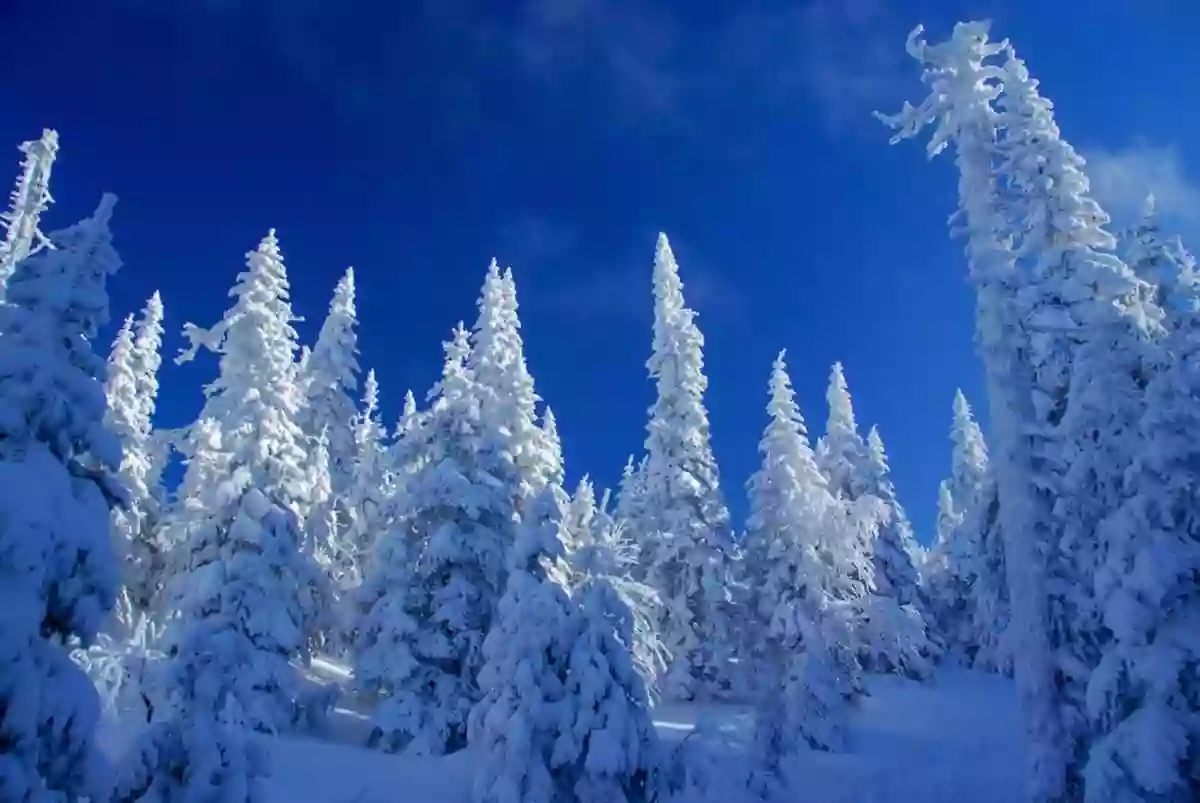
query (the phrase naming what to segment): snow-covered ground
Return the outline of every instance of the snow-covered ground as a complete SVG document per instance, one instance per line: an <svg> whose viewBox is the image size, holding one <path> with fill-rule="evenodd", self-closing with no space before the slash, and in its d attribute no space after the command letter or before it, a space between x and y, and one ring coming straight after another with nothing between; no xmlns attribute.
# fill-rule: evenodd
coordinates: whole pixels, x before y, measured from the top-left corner
<svg viewBox="0 0 1200 803"><path fill-rule="evenodd" d="M927 685L892 677L869 677L869 695L862 700L851 727L846 751L838 754L806 753L786 767L791 789L783 800L798 803L1019 803L1021 796L1020 731L1015 691L1009 680L971 672L947 670ZM341 707L330 724L329 741L300 738L271 739L273 778L268 782L270 803L372 803L403 799L411 803L467 803L474 759L470 751L439 759L412 759L355 747L365 738L366 728L360 713ZM655 720L665 741L676 742L688 736L705 717L737 747L749 737L750 712L735 706L662 706L656 712ZM321 665L316 672L333 681L339 672L336 667Z"/></svg>

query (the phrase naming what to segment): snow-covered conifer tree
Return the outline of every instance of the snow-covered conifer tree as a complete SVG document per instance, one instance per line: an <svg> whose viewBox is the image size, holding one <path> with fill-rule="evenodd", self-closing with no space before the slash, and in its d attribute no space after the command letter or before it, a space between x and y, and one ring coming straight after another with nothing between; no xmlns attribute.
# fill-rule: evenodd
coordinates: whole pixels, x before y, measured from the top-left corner
<svg viewBox="0 0 1200 803"><path fill-rule="evenodd" d="M525 359L518 310L515 282L510 271L501 272L494 259L488 269L478 303L479 315L472 334L472 350L469 362L480 393L483 422L491 432L487 437L496 442L491 447L503 455L501 470L508 474L501 480L509 483L519 511L527 500L561 468L561 445L556 456L549 437L557 437L557 432L544 430L537 422L537 395Z"/></svg>
<svg viewBox="0 0 1200 803"><path fill-rule="evenodd" d="M314 501L302 433L295 420L300 399L296 384L296 341L285 270L273 229L248 259L231 293L235 303L211 330L188 324L184 329L192 344L176 361L188 362L202 345L220 357L218 377L205 388L206 403L182 448L187 464L169 534L179 558L169 595L178 615L166 634L173 665L173 684L184 718L198 711L221 711L231 706L239 723L259 730L277 731L290 725L295 709L297 672L290 661L307 659L307 645L320 614L309 591L319 582L314 565L301 548L300 526Z"/></svg>
<svg viewBox="0 0 1200 803"><path fill-rule="evenodd" d="M638 532L638 526L644 520L645 492L645 472L647 459L644 455L640 461L635 461L634 456L630 455L624 468L618 488L614 513L616 519L623 525L628 536L640 544L641 538Z"/></svg>
<svg viewBox="0 0 1200 803"><path fill-rule="evenodd" d="M871 549L877 594L895 598L901 605L913 605L924 614L925 606L913 557L915 541L910 523L897 497L891 477L885 448L877 427L872 427L867 438L867 469L870 480L870 493L884 501L888 514L888 520L881 529Z"/></svg>
<svg viewBox="0 0 1200 803"><path fill-rule="evenodd" d="M1127 497L1126 475L1143 448L1139 426L1146 412L1144 386L1156 367L1157 353L1149 346L1161 333L1162 310L1148 300L1150 291L1113 253L1116 241L1104 228L1109 218L1090 196L1082 160L1059 134L1050 103L1039 95L1037 83L1009 49L1003 69L1003 92L998 101L1001 131L998 171L1016 193L1009 212L1015 222L1018 263L1030 271L1040 293L1029 297L1024 314L1032 330L1030 356L1048 402L1043 415L1058 428L1058 441L1045 457L1061 477L1053 510L1055 522L1049 546L1049 625L1055 668L1050 677L1056 694L1045 701L1063 722L1069 751L1062 780L1069 796L1078 787L1086 751L1093 738L1087 719L1086 687L1107 637L1094 596L1093 581L1106 546L1097 525Z"/></svg>
<svg viewBox="0 0 1200 803"><path fill-rule="evenodd" d="M113 527L124 566L124 585L134 614L147 611L158 590L163 568L156 532L161 495L155 487L158 478L152 464L155 457L151 440L151 422L157 397L163 310L157 291L148 301L135 328L133 315L128 317L119 332L109 358L106 388L108 403L106 422L119 439L122 447L121 477L128 493L128 504L113 511Z"/></svg>
<svg viewBox="0 0 1200 803"><path fill-rule="evenodd" d="M1200 277L1197 273L1195 257L1186 249L1178 236L1168 237L1162 229L1155 199L1153 194L1146 199L1142 218L1129 235L1125 255L1128 265L1139 278L1153 286L1155 300L1165 313L1165 326L1170 331L1191 326L1200 310L1197 310L1197 299L1200 295Z"/></svg>
<svg viewBox="0 0 1200 803"><path fill-rule="evenodd" d="M10 197L10 208L0 216L7 232L0 246L0 295L20 261L41 249L52 242L39 229L40 217L52 201L49 189L50 176L58 149L58 135L54 130L45 129L40 139L23 142L20 149L24 155L21 174Z"/></svg>
<svg viewBox="0 0 1200 803"><path fill-rule="evenodd" d="M571 766L559 771L555 765L560 751L576 753L562 756L562 764L579 758L583 751L570 743L577 708L585 708L582 697L569 697L567 683L572 620L577 614L566 590L558 580L563 552L561 536L566 498L560 487L546 485L531 502L511 552L507 583L493 624L483 644L484 663L478 681L485 693L470 714L470 743L484 756L473 787L476 803L505 803L518 800L530 803L550 803L573 798ZM591 691L574 690L580 696Z"/></svg>
<svg viewBox="0 0 1200 803"><path fill-rule="evenodd" d="M661 760L661 750L650 714L650 702L647 689L664 667L664 652L653 627L653 613L657 600L650 588L629 579L629 562L637 557L634 547L600 510L591 541L574 555L578 575L572 597L577 607L568 639L566 694L573 709L554 749L554 765L569 768L573 779L572 789L580 801L622 800L637 803L654 799L656 772Z"/></svg>
<svg viewBox="0 0 1200 803"><path fill-rule="evenodd" d="M580 481L574 493L571 497L565 514L563 539L566 555L570 559L577 549L593 540L598 512L594 485L589 476L585 475Z"/></svg>
<svg viewBox="0 0 1200 803"><path fill-rule="evenodd" d="M565 463L562 444L555 415L550 407L545 406L540 427L542 434L542 447L545 453L545 472L546 482L560 485L565 482Z"/></svg>
<svg viewBox="0 0 1200 803"><path fill-rule="evenodd" d="M867 446L858 430L856 419L842 364L838 362L832 367L826 396L829 408L825 434L818 443L817 455L818 463L828 479L829 486L835 495L852 500L858 498L864 491L864 465L868 459Z"/></svg>
<svg viewBox="0 0 1200 803"><path fill-rule="evenodd" d="M442 379L430 394L431 408L417 417L401 442L409 455L418 455L413 473L404 479L391 528L376 541L374 558L360 593L356 678L362 692L380 699L373 715L374 742L385 749L437 754L461 748L465 744L467 710L481 697L478 681L483 641L504 588L506 555L510 546L515 499L508 487L495 481L504 452L491 449L494 430L482 422L481 389L467 361L472 350L466 330L459 326L447 344Z"/></svg>
<svg viewBox="0 0 1200 803"><path fill-rule="evenodd" d="M367 372L363 390L362 408L355 418L353 432L356 453L353 466L353 481L348 492L347 506L351 514L351 524L341 539L348 572L347 583L349 588L361 584L367 558L385 520L384 510L391 491L389 479L386 472L384 442L386 435L379 413L378 402L379 389L374 369Z"/></svg>
<svg viewBox="0 0 1200 803"><path fill-rule="evenodd" d="M830 564L824 560L825 538L841 513L824 476L818 467L781 353L773 364L767 408L770 420L758 447L764 463L748 482L750 509L746 537L752 568L750 574L753 604L749 619L762 625L753 655L758 665L760 705L757 740L763 763L774 768L780 755L793 752L801 743L827 750L838 746L848 701L856 686L857 664L849 650L835 651L831 640L848 632L849 610L832 596L829 579Z"/></svg>
<svg viewBox="0 0 1200 803"><path fill-rule="evenodd" d="M695 313L685 306L678 266L665 235L659 234L654 267L655 316L653 352L646 365L657 386L657 398L649 413L643 496L633 530L641 545L646 580L663 598L662 636L673 657L671 666L663 680L665 694L678 700L719 693L729 689L732 626L728 620L732 604L733 546L729 517L719 486L718 471L709 440L708 416L702 400L707 384L703 369L703 338L694 320Z"/></svg>
<svg viewBox="0 0 1200 803"><path fill-rule="evenodd" d="M325 433L328 442L330 481L335 498L344 495L353 481L355 448L353 430L356 408L353 396L357 389L358 379L354 268L348 268L336 286L329 310L312 350L304 364L302 383L306 396L297 419L305 435L310 441Z"/></svg>
<svg viewBox="0 0 1200 803"><path fill-rule="evenodd" d="M104 360L93 351L92 341L108 317L107 277L121 266L108 226L115 198L105 194L93 216L50 236L54 245L22 261L8 279L6 301L0 308L0 568L5 602L0 608L0 712L0 788L5 801L95 800L104 793L94 772L92 741L100 710L95 688L68 655L63 641L76 638L86 646L96 635L116 597L120 577L109 531L110 510L124 494L117 476L121 457L119 442L105 426Z"/></svg>
<svg viewBox="0 0 1200 803"><path fill-rule="evenodd" d="M1104 551L1094 584L1098 608L1111 638L1102 643L1102 658L1088 685L1088 713L1100 734L1091 747L1084 773L1087 803L1152 800L1172 803L1195 799L1200 792L1200 728L1194 715L1200 703L1200 647L1194 626L1200 613L1200 592L1195 581L1200 569L1200 517L1196 497L1198 449L1195 434L1200 423L1200 371L1197 367L1200 329L1196 315L1200 300L1192 260L1178 240L1168 240L1161 234L1151 208L1137 229L1129 249L1131 267L1156 284L1156 294L1167 314L1167 332L1162 342L1161 367L1146 386L1147 412L1139 425L1144 447L1126 479L1127 499L1099 525Z"/></svg>
<svg viewBox="0 0 1200 803"><path fill-rule="evenodd" d="M941 485L938 538L935 548L936 558L928 582L931 600L947 648L967 663L982 669L1000 669L1008 663L999 651L1007 622L1007 585L1004 569L1003 547L997 530L995 485L991 478L987 451L981 430L964 395L957 390L953 407L951 476Z"/></svg>
<svg viewBox="0 0 1200 803"><path fill-rule="evenodd" d="M829 408L825 435L817 442L816 462L826 479L829 490L841 502L843 521L841 526L829 529L831 536L835 534L845 539L844 543L830 545L833 554L838 556L837 562L843 571L852 573L847 579L850 597L857 598L875 589L871 556L872 539L878 525L879 505L856 503L869 487L867 444L860 435L842 364L836 362L832 367L826 395Z"/></svg>
<svg viewBox="0 0 1200 803"><path fill-rule="evenodd" d="M1121 501L1120 481L1138 445L1131 432L1143 409L1137 385L1144 380L1145 344L1162 313L1141 300L1149 295L1124 264L1110 252L1115 243L1103 227L1108 218L1089 196L1081 160L1060 136L1050 108L1007 43L989 43L987 23L959 23L950 41L932 46L921 40L919 27L909 37L908 52L922 64L931 93L923 103L884 120L900 131L894 139L913 137L927 125L936 125L928 151L932 157L952 142L958 150L962 230L967 235L971 277L977 289L979 338L983 353L997 444L996 474L1013 614L1018 683L1021 690L1030 765L1029 796L1034 801L1078 800L1083 793L1081 771L1091 737L1083 697L1084 684L1098 659L1098 615L1088 583L1104 548L1096 537L1097 520ZM1001 66L991 60L1003 53L1009 60Z"/></svg>

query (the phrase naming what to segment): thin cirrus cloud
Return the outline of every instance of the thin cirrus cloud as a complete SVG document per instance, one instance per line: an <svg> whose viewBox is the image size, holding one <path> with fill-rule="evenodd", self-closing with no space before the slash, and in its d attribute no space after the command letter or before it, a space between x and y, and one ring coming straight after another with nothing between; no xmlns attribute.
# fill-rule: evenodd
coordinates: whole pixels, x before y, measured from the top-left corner
<svg viewBox="0 0 1200 803"><path fill-rule="evenodd" d="M552 314L569 315L576 319L596 323L622 319L637 323L649 322L653 313L652 269L650 260L634 261L626 260L615 266L594 266L581 273L573 273L558 280L535 283L526 297L533 308ZM687 304L704 315L732 322L742 320L746 309L746 297L720 272L705 265L689 264L680 267Z"/></svg>
<svg viewBox="0 0 1200 803"><path fill-rule="evenodd" d="M1158 211L1165 219L1200 236L1200 183L1189 174L1175 147L1154 145L1143 142L1121 149L1113 150L1098 148L1085 151L1086 169L1093 194L1118 225L1127 225L1135 221L1148 194L1154 194Z"/></svg>
<svg viewBox="0 0 1200 803"><path fill-rule="evenodd" d="M754 111L808 102L832 130L874 125L869 112L898 103L915 80L915 69L907 63L902 44L910 22L892 0L819 0L773 9L737 7L702 18L685 5L641 0L525 0L512 13L498 14L485 0L416 0L404 9L386 3L362 4L352 14L347 4L326 0L186 0L166 5L145 0L113 0L119 9L178 18L210 57L219 60L234 53L227 44L234 31L255 31L259 41L294 77L361 114L389 106L411 65L399 57L419 40L421 57L440 52L457 54L453 62L439 65L435 84L451 108L483 101L467 89L481 73L509 70L535 92L596 96L598 110L610 125L654 123L697 134ZM338 31L357 18L353 32L339 38Z"/></svg>
<svg viewBox="0 0 1200 803"><path fill-rule="evenodd" d="M812 103L829 129L841 132L851 126L873 127L872 110L897 104L916 82L916 69L907 62L903 44L909 25L886 0L819 0L778 9L740 8L700 22L678 6L623 0L530 0L503 21L480 15L469 20L461 10L471 0L449 0L461 13L442 12L438 18L443 26L453 25L489 64L499 60L522 76L536 91L577 93L583 86L598 92L611 123L664 123L692 133L711 128L713 109L720 108L719 119L730 120L730 109L769 110L788 104Z"/></svg>

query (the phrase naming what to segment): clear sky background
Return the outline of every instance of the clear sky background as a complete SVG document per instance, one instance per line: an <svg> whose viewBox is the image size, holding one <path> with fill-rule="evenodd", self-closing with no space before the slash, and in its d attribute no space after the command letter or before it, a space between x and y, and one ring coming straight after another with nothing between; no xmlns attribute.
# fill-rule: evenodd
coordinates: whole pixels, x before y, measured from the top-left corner
<svg viewBox="0 0 1200 803"><path fill-rule="evenodd" d="M244 256L271 226L278 230L305 339L312 341L340 272L352 264L358 276L362 365L378 370L387 422L394 422L408 387L422 396L440 371L440 344L458 319L474 322L477 291L492 255L515 268L530 368L560 421L571 481L584 472L613 484L629 452L640 450L652 389L643 366L650 347L650 269L656 231L669 233L707 341L708 403L723 482L735 514L744 510L742 485L756 465L770 361L786 346L802 406L815 435L823 429L829 364L843 360L861 424L881 426L901 496L925 541L930 537L938 482L948 470L951 400L958 386L986 413L961 245L948 239L945 220L956 204L953 165L945 157L930 167L916 144L893 147L869 113L922 97L916 64L903 53L905 33L918 21L940 38L958 18L991 17L996 35L1011 37L1053 101L1065 136L1088 156L1098 196L1126 220L1152 187L1171 225L1200 239L1200 6L1188 0L959 2L955 0L818 0L809 3L575 0L0 0L0 150L55 126L62 142L45 229L61 228L89 212L103 190L121 196L113 226L127 267L109 285L117 321L161 288L172 356L185 320L208 326L220 316ZM177 427L196 413L215 360L163 369L160 424Z"/></svg>

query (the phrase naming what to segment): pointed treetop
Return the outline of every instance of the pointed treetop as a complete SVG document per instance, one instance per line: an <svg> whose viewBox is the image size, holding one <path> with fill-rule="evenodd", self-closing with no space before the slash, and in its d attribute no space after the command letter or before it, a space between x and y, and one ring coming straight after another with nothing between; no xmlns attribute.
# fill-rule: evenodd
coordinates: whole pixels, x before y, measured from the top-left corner
<svg viewBox="0 0 1200 803"><path fill-rule="evenodd" d="M886 465L886 451L877 425L873 425L870 429L868 434L867 443L869 452L874 462L884 465Z"/></svg>
<svg viewBox="0 0 1200 803"><path fill-rule="evenodd" d="M164 308L159 291L156 290L146 301L136 327L136 340L139 357L143 362L143 368L150 373L156 373L161 362L160 351L163 329Z"/></svg>
<svg viewBox="0 0 1200 803"><path fill-rule="evenodd" d="M962 478L966 472L975 475L975 479L981 480L988 463L988 454L982 432L973 414L971 407L962 391L957 390L954 403L954 421L951 434L951 439L954 447L953 454L953 473L956 478Z"/></svg>
<svg viewBox="0 0 1200 803"><path fill-rule="evenodd" d="M842 364L836 361L832 366L827 393L827 399L829 407L829 417L827 429L827 436L836 433L840 435L852 435L858 437L858 431L852 402Z"/></svg>
<svg viewBox="0 0 1200 803"><path fill-rule="evenodd" d="M1156 199L1152 191L1147 196L1143 202L1142 211L1142 216L1145 221L1152 224L1157 222L1158 213Z"/></svg>
<svg viewBox="0 0 1200 803"><path fill-rule="evenodd" d="M541 427L541 434L546 452L543 467L545 475L543 480L552 484L562 484L564 480L565 464L561 440L555 415L550 407L546 406L543 415Z"/></svg>
<svg viewBox="0 0 1200 803"><path fill-rule="evenodd" d="M143 440L149 437L151 430L151 421L155 411L158 388L157 374L161 365L161 346L163 331L162 323L164 312L159 291L155 292L147 301L135 328L133 356L131 366L135 376L137 398L137 429L139 438Z"/></svg>
<svg viewBox="0 0 1200 803"><path fill-rule="evenodd" d="M138 436L138 407L137 382L135 370L134 317L131 313L125 319L114 339L107 363L105 390L107 405L104 418L110 430L121 440L123 449Z"/></svg>
<svg viewBox="0 0 1200 803"><path fill-rule="evenodd" d="M143 309L143 322L161 322L164 314L164 308L160 291L156 289L147 300Z"/></svg>
<svg viewBox="0 0 1200 803"><path fill-rule="evenodd" d="M961 517L959 513L948 481L944 480L939 484L938 513L936 522L935 547L941 555L948 549L950 540L955 530L961 522Z"/></svg>
<svg viewBox="0 0 1200 803"><path fill-rule="evenodd" d="M786 408L794 407L794 392L788 372L785 358L786 349L780 351L773 364L770 385L771 400L769 406L769 411L774 415Z"/></svg>
<svg viewBox="0 0 1200 803"><path fill-rule="evenodd" d="M657 240L653 274L657 312L656 317L656 329L659 324L659 320L674 313L684 311L683 286L679 273L679 267L665 233L660 233Z"/></svg>
<svg viewBox="0 0 1200 803"><path fill-rule="evenodd" d="M17 263L50 244L49 239L42 234L38 226L41 215L53 200L49 191L50 174L59 149L57 132L46 128L40 139L23 142L19 149L25 155L20 176L10 197L11 207L0 215L0 221L6 224L6 235L0 246L0 287L10 277Z"/></svg>
<svg viewBox="0 0 1200 803"><path fill-rule="evenodd" d="M783 481L780 477L769 476L769 472L782 468L789 478L787 482L799 481L809 488L826 488L827 484L819 472L809 439L806 425L797 403L785 360L786 351L781 351L773 362L768 388L767 412L770 418L759 445L759 451L764 457L767 465L748 482L752 493L767 491L767 486L776 486Z"/></svg>
<svg viewBox="0 0 1200 803"><path fill-rule="evenodd" d="M353 267L348 267L335 286L334 294L330 304L329 318L344 317L356 321L356 291L354 271Z"/></svg>
<svg viewBox="0 0 1200 803"><path fill-rule="evenodd" d="M439 398L459 400L472 391L473 379L467 360L471 352L470 335L463 322L459 321L455 326L451 339L443 343L444 361L441 380L431 388L428 395L429 401L434 402Z"/></svg>
<svg viewBox="0 0 1200 803"><path fill-rule="evenodd" d="M114 356L118 354L128 354L132 352L134 340L133 332L135 317L131 312L126 317L120 327L112 345L112 351L109 353Z"/></svg>
<svg viewBox="0 0 1200 803"><path fill-rule="evenodd" d="M417 412L417 405L413 391L410 389L406 391L404 399L402 417L402 421L406 422L410 421Z"/></svg>
<svg viewBox="0 0 1200 803"><path fill-rule="evenodd" d="M378 401L379 389L375 371L374 369L369 369L364 382L362 400L364 412L368 415L374 415L378 409Z"/></svg>

